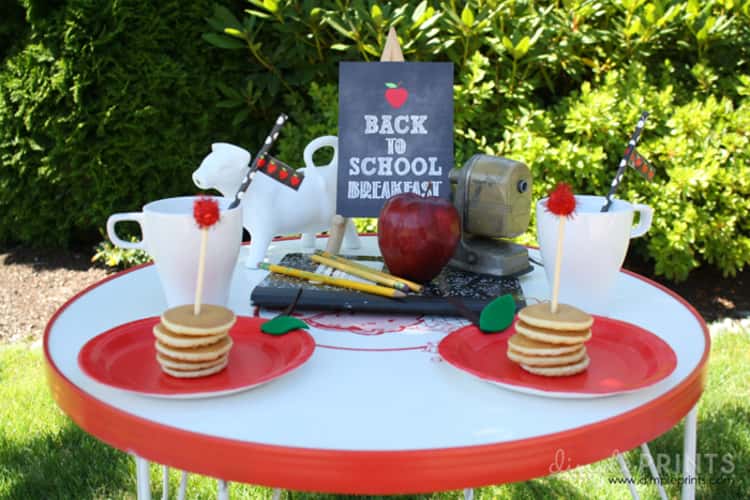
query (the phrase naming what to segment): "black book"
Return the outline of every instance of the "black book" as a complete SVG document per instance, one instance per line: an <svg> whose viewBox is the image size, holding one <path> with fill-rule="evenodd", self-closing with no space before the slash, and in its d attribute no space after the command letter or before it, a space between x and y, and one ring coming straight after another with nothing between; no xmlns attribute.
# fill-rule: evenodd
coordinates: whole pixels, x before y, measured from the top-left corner
<svg viewBox="0 0 750 500"><path fill-rule="evenodd" d="M279 274L271 273L252 291L250 298L254 305L274 309L285 308L292 302L299 288L304 289L296 308L302 310L328 310L377 313L402 313L432 315L460 316L454 302L463 303L466 308L478 314L493 299L506 294L512 294L518 310L526 305L519 279L512 277L500 277L474 273L446 266L439 275L426 285L420 294L409 294L406 298L395 299L329 285L317 283ZM279 265L315 272L320 265L309 258L309 254L293 253L285 255ZM359 262L375 269L386 271L381 257L365 256L342 256L348 259ZM459 300L453 302L445 297L452 297Z"/></svg>

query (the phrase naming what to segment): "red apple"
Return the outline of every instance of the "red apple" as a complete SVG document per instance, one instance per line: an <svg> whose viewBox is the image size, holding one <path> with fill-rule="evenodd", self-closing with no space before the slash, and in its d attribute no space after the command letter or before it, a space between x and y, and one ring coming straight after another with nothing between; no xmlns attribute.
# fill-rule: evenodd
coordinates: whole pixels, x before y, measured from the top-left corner
<svg viewBox="0 0 750 500"><path fill-rule="evenodd" d="M390 273L397 276L423 283L428 281L437 275L452 257L460 237L460 223L458 211L449 200L433 196L423 197L413 193L402 193L394 196L387 200L380 213L378 227L378 242L381 253Z"/></svg>
<svg viewBox="0 0 750 500"><path fill-rule="evenodd" d="M408 97L408 93L407 89L397 86L400 84L389 82L385 84L388 88L385 92L385 97L388 102L393 108L397 109L401 107L406 101Z"/></svg>

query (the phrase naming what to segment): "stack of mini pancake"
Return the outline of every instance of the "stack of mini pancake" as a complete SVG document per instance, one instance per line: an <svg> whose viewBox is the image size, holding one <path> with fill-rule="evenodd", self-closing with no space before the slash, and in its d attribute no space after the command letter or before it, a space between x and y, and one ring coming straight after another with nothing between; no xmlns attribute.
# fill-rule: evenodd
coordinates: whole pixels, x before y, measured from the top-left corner
<svg viewBox="0 0 750 500"><path fill-rule="evenodd" d="M169 375L180 378L193 378L207 376L219 372L227 366L229 353L232 346L232 340L228 334L230 328L234 325L236 318L232 311L222 306L203 304L199 315L194 314L193 305L183 305L166 310L161 317L161 322L154 326L153 331L155 337L156 357L163 371Z"/></svg>
<svg viewBox="0 0 750 500"><path fill-rule="evenodd" d="M589 366L589 360L584 343L591 338L592 316L570 305L559 304L557 313L551 313L550 303L540 303L526 307L519 311L515 327L516 333L509 338L507 355L509 359L520 364L523 369L531 373L546 376L566 376L582 372Z"/></svg>

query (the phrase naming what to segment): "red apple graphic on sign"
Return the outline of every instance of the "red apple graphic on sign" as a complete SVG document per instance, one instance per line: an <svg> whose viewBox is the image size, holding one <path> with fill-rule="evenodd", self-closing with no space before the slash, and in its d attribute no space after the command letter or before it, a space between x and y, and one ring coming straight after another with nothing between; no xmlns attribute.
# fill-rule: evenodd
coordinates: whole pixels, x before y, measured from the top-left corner
<svg viewBox="0 0 750 500"><path fill-rule="evenodd" d="M385 97L389 104L395 109L400 108L406 101L408 97L408 92L404 87L399 87L400 83L399 84L388 82L384 85L388 88L385 92Z"/></svg>
<svg viewBox="0 0 750 500"><path fill-rule="evenodd" d="M384 204L379 217L378 240L379 247L389 272L397 276L424 283L437 276L453 255L460 238L460 219L457 210L449 200L433 196L423 197L413 193L402 193L392 197Z"/></svg>

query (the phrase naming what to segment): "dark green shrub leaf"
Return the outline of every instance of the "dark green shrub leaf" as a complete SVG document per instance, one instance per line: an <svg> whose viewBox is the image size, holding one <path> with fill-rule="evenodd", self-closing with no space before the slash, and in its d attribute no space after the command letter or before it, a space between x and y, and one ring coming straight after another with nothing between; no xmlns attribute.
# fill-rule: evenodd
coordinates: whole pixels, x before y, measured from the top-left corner
<svg viewBox="0 0 750 500"><path fill-rule="evenodd" d="M213 33L204 33L202 36L204 40L217 47L227 49L239 49L246 48L246 44L236 39L221 35Z"/></svg>

